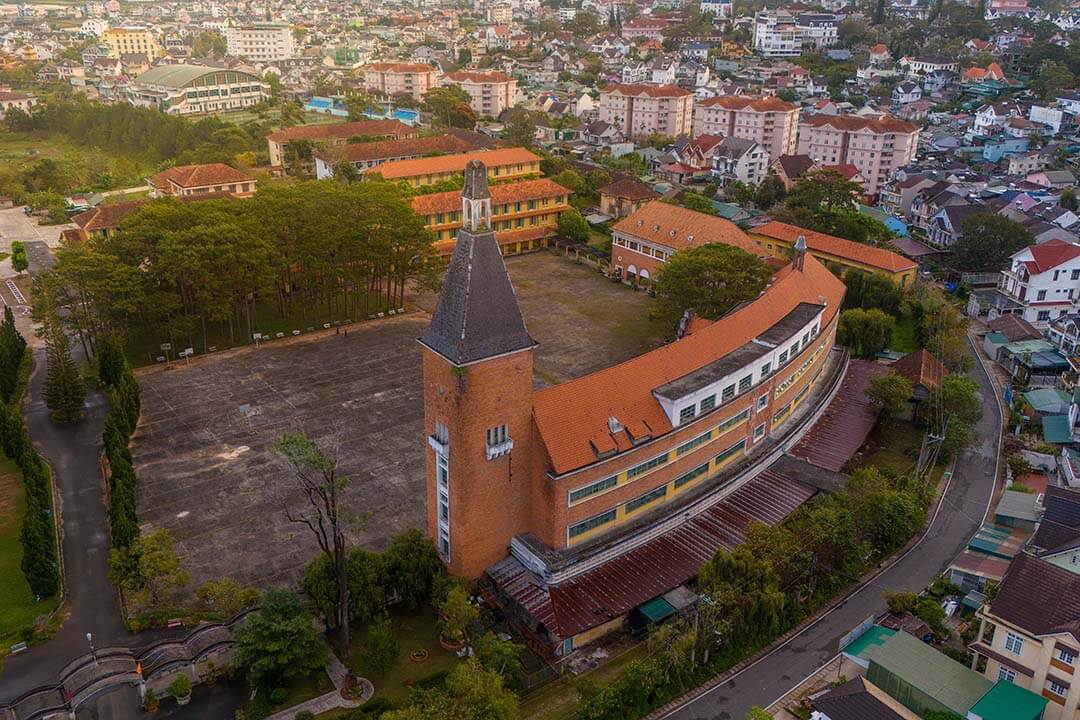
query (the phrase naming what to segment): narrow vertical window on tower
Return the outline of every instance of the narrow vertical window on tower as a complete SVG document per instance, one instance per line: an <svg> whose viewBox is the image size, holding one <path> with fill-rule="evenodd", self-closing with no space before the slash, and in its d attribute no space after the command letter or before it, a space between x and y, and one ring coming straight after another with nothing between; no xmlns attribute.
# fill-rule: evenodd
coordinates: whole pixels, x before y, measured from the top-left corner
<svg viewBox="0 0 1080 720"><path fill-rule="evenodd" d="M435 453L435 464L437 485L438 529L438 549L445 561L450 562L450 514L449 491L449 467L448 463L449 441L448 427L443 423L436 421L433 441L431 445Z"/></svg>
<svg viewBox="0 0 1080 720"><path fill-rule="evenodd" d="M505 423L500 425L488 428L486 432L486 456L489 461L506 454L513 449L513 442L508 433L507 425Z"/></svg>

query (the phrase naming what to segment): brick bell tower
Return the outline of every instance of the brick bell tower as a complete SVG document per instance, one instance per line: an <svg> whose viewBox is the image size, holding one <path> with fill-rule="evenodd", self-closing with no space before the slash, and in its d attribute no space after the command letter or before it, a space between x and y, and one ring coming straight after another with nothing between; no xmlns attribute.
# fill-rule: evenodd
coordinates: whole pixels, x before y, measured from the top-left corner
<svg viewBox="0 0 1080 720"><path fill-rule="evenodd" d="M478 578L489 565L507 556L510 538L528 529L533 355L534 342L527 330L491 225L491 201L485 165L474 160L466 167L462 199L462 225L431 323L422 339L426 445L427 530L452 574L470 579Z"/></svg>

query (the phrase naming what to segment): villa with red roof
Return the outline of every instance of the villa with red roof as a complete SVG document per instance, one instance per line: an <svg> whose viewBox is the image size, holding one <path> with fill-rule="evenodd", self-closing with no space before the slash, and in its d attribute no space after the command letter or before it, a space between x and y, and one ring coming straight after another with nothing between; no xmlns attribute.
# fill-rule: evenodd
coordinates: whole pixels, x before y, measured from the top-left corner
<svg viewBox="0 0 1080 720"><path fill-rule="evenodd" d="M1080 294L1080 246L1058 239L1054 239L1047 242L1025 248L1012 255L1009 267L1001 271L998 291L1006 302L997 304L999 314L1015 314L1040 329L1046 328L1052 320L1067 314L1074 306L1074 301Z"/></svg>

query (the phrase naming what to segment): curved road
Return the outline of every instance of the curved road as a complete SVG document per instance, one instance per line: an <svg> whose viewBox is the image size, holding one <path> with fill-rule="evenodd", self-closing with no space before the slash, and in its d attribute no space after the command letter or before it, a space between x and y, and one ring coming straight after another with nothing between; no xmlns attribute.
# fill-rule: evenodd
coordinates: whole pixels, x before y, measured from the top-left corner
<svg viewBox="0 0 1080 720"><path fill-rule="evenodd" d="M980 525L994 491L1001 426L1000 408L993 385L979 361L971 374L979 387L985 413L976 427L977 443L961 457L937 515L923 540L907 555L818 621L758 662L711 690L662 716L666 720L742 720L753 705L766 706L785 694L837 654L840 637L871 615L877 615L886 609L881 593L886 590L920 591L945 569L966 544Z"/></svg>

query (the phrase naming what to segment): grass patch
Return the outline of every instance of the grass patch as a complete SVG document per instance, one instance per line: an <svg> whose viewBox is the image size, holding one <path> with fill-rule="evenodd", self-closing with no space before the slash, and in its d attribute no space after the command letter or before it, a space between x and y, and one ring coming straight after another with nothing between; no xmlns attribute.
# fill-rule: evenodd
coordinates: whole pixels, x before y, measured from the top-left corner
<svg viewBox="0 0 1080 720"><path fill-rule="evenodd" d="M905 419L889 418L877 425L868 436L866 442L849 462L845 470L849 472L862 467L874 466L889 474L900 475L912 471L917 460L924 433L910 421Z"/></svg>
<svg viewBox="0 0 1080 720"><path fill-rule="evenodd" d="M151 192L147 190L128 193L116 194L107 196L103 199L102 204L107 205L133 201L143 199L149 198Z"/></svg>
<svg viewBox="0 0 1080 720"><path fill-rule="evenodd" d="M347 663L358 675L370 679L375 686L375 697L385 697L397 706L408 700L410 684L442 671L449 672L459 661L456 655L445 650L439 645L435 614L429 607L423 606L412 612L400 607L393 608L390 614L392 625L399 641L399 654L391 668L386 673L374 673L367 668L363 651L367 641L367 629L356 633L353 638ZM410 652L420 649L428 651L428 658L421 662L413 662L409 657Z"/></svg>
<svg viewBox="0 0 1080 720"><path fill-rule="evenodd" d="M20 133L0 132L0 166L9 167L18 171L26 170L39 161L48 159L60 162L66 176L74 179L72 184L80 191L102 191L142 184L144 178L155 171L154 166L139 159L136 154L121 156L96 148L74 144L61 134L38 131Z"/></svg>
<svg viewBox="0 0 1080 720"><path fill-rule="evenodd" d="M919 344L916 337L916 325L914 319L910 318L905 318L896 322L893 328L890 349L898 352L909 353L919 349Z"/></svg>
<svg viewBox="0 0 1080 720"><path fill-rule="evenodd" d="M51 598L35 601L20 567L23 553L19 539L25 503L24 491L21 481L21 474L14 462L0 455L0 578L4 578L0 585L0 654L4 653L10 645L29 638L37 617L47 613L54 607Z"/></svg>
<svg viewBox="0 0 1080 720"><path fill-rule="evenodd" d="M590 671L579 676L565 675L523 698L521 705L521 717L526 720L565 720L572 715L579 702L579 697L575 685L579 678L588 680L601 686L614 682L625 670L629 664L646 656L647 649L644 643L640 643L621 655Z"/></svg>

